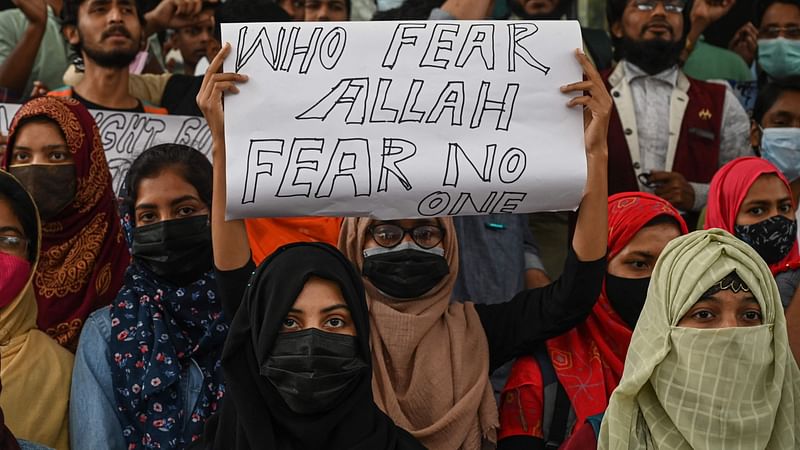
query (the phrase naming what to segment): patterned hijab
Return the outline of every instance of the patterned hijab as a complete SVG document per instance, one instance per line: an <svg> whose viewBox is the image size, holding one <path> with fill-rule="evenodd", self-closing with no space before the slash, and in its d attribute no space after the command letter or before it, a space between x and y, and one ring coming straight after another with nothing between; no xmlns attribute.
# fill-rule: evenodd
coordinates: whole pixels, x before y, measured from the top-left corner
<svg viewBox="0 0 800 450"><path fill-rule="evenodd" d="M118 292L130 259L128 250L123 239L117 205L112 189L111 176L96 123L86 108L74 99L46 97L40 97L26 103L18 110L10 127L7 149L1 167L8 171L16 137L23 120L36 117L45 117L54 121L62 131L74 160L77 179L77 192L73 201L53 219L43 224L40 261L33 282L39 309L37 326L73 352L76 347L79 334L85 320L91 312L110 303Z"/></svg>
<svg viewBox="0 0 800 450"><path fill-rule="evenodd" d="M455 229L451 218L438 218L445 231L443 244L450 273L428 293L417 299L406 301L395 301L384 296L368 279L364 279L371 324L370 340L373 358L373 391L377 405L399 426L407 430L424 445L432 450L455 449L473 450L480 449L483 441L495 442L498 417L497 407L489 380L489 352L487 338L473 303L449 303L458 270L458 247ZM362 271L364 259L363 250L369 227L374 220L367 218L347 218L343 223L339 243L340 251Z"/></svg>
<svg viewBox="0 0 800 450"><path fill-rule="evenodd" d="M724 166L717 172L712 180L707 203L707 213L704 229L721 228L733 234L740 208L751 187L761 175L773 174L782 180L785 185L788 193L792 193L790 186L783 173L767 160L755 157L744 157L733 160ZM800 267L800 253L796 239L788 255L782 260L770 266L771 272L775 274Z"/></svg>
<svg viewBox="0 0 800 450"><path fill-rule="evenodd" d="M695 232L673 240L660 256L649 287L647 300L633 335L625 363L624 376L612 396L602 424L599 442L599 449L719 449L734 450L799 448L800 442L800 371L789 349L786 324L776 284L767 265L749 245L720 229ZM761 307L763 324L759 326L710 329L677 327L677 323L706 291L734 270L747 285Z"/></svg>
<svg viewBox="0 0 800 450"><path fill-rule="evenodd" d="M610 396L622 377L625 358L633 331L614 310L607 296L604 284L599 298L588 318L568 332L546 341L546 347L559 381L566 391L577 416L576 424L583 424L587 418L605 411ZM616 194L610 197L608 203L609 234L608 239L608 260L612 259L623 250L639 231L655 218L666 216L672 218L679 226L682 235L688 233L687 226L677 210L664 200L650 193L630 192ZM541 397L543 390L541 372L538 362L532 355L516 359L504 395L501 407L501 438L522 433L530 424L542 424L544 408ZM521 409L514 396L527 396L523 389L514 389L534 385L536 392L528 401L536 401L537 405L526 405Z"/></svg>
<svg viewBox="0 0 800 450"><path fill-rule="evenodd" d="M217 294L217 286L214 271L210 269L196 280L184 286L178 286L155 275L134 259L126 272L123 286L111 308L111 341L109 347L110 364L118 417L129 450L158 448L163 449L182 449L201 436L205 422L217 410L225 391L221 362L222 349L229 327L223 315L221 301ZM184 410L185 400L182 396L181 375L183 369L195 363L202 372L203 380L197 402L191 410ZM132 205L126 205L123 210L123 227L128 245L132 243L134 225Z"/></svg>

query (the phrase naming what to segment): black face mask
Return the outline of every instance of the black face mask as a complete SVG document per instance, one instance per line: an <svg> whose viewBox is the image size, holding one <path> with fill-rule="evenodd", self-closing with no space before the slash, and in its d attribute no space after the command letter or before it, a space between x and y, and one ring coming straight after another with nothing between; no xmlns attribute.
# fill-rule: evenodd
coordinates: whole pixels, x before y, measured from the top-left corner
<svg viewBox="0 0 800 450"><path fill-rule="evenodd" d="M33 198L43 222L51 221L74 200L77 190L77 180L74 164L47 165L41 164L13 167L8 170L24 185Z"/></svg>
<svg viewBox="0 0 800 450"><path fill-rule="evenodd" d="M133 233L132 254L135 259L155 274L179 285L184 285L196 280L212 267L212 250L210 229L207 215L192 217L159 222L154 224L141 226L134 229Z"/></svg>
<svg viewBox="0 0 800 450"><path fill-rule="evenodd" d="M651 277L635 279L617 277L607 273L605 280L606 294L611 305L615 311L632 330L635 326L642 311L645 302Z"/></svg>
<svg viewBox="0 0 800 450"><path fill-rule="evenodd" d="M260 374L268 379L277 390L290 409L299 414L312 414L329 411L342 399L351 392L352 388L364 374L369 372L369 366L359 355L356 336L352 336L325 332L315 328L311 328L298 332L279 334L268 359L260 368Z"/></svg>
<svg viewBox="0 0 800 450"><path fill-rule="evenodd" d="M780 215L777 215L763 221L749 225L736 225L734 229L736 237L745 242L755 249L760 256L770 265L777 263L786 257L789 253L797 238L797 222Z"/></svg>
<svg viewBox="0 0 800 450"><path fill-rule="evenodd" d="M378 290L395 299L412 299L422 296L436 286L449 272L449 267L445 258L440 253L442 249L423 249L413 244L401 244L396 247L389 249L378 248L366 250L363 268L363 275L367 277Z"/></svg>

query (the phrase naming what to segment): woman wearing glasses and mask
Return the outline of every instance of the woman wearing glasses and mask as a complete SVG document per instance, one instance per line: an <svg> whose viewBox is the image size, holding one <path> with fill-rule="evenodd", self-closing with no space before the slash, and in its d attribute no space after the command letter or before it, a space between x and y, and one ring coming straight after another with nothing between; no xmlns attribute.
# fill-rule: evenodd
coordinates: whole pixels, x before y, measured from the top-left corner
<svg viewBox="0 0 800 450"><path fill-rule="evenodd" d="M607 150L606 137L611 101L600 77L584 54L577 56L590 81L579 82L563 87L561 92L589 91L590 95L572 98L567 106L582 106L585 111L585 135L588 176L570 252L562 278L547 287L522 292L508 302L491 305L449 302L458 271L458 241L450 218L380 221L364 218L345 219L338 246L363 277L369 308L374 402L399 426L407 430L427 448L476 450L495 446L498 423L497 406L488 377L492 371L513 357L530 352L535 345L574 326L588 315L599 293L605 269L607 210ZM223 300L226 310L237 307L253 267L242 221L224 222L225 168L221 97L222 91L237 92L236 83L245 79L239 74L213 74L229 51L227 45L213 62L197 100L208 121L214 142L214 202L212 211L215 264L220 271L219 282L227 296Z"/></svg>
<svg viewBox="0 0 800 450"><path fill-rule="evenodd" d="M68 407L73 361L73 355L36 327L38 309L33 283L38 263L41 238L41 223L33 200L21 183L8 173L0 171L0 377L2 384L0 395L0 430L4 418L5 424L17 438L35 442L61 450L69 449L68 422ZM4 439L0 439L0 449L13 448L2 445Z"/></svg>

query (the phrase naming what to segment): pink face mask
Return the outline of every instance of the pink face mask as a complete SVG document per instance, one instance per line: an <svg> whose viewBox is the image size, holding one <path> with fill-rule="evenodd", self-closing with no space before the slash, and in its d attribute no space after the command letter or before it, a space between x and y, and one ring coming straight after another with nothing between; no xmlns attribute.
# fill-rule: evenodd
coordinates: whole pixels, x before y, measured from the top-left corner
<svg viewBox="0 0 800 450"><path fill-rule="evenodd" d="M0 308L4 308L10 304L20 293L23 288L26 284L30 275L31 265L26 259L0 252Z"/></svg>

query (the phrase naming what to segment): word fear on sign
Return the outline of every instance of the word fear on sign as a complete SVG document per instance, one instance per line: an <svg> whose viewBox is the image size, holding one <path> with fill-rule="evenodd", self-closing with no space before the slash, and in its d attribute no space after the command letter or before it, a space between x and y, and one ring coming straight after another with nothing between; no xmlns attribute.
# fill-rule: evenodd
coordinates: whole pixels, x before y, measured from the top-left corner
<svg viewBox="0 0 800 450"><path fill-rule="evenodd" d="M581 113L564 107L569 98L559 92L559 86L582 79L580 68L572 53L582 44L577 22L483 22L401 22L223 24L223 38L236 49L226 63L226 70L246 73L251 79L240 87L242 93L226 97L226 140L228 168L228 216L368 215L386 218L570 209L578 205L585 175Z"/></svg>

